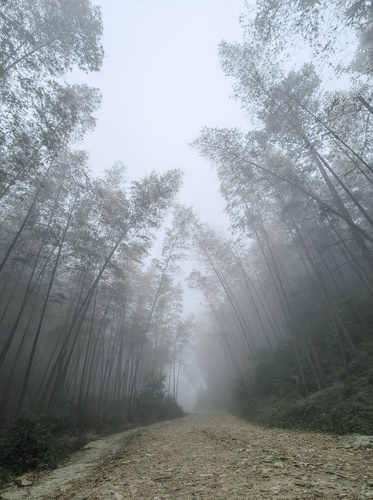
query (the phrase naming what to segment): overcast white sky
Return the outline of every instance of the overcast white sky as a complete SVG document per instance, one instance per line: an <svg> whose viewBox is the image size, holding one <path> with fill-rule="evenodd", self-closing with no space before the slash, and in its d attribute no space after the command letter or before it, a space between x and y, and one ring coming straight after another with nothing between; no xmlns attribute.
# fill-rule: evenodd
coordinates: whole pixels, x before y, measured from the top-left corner
<svg viewBox="0 0 373 500"><path fill-rule="evenodd" d="M238 103L231 99L231 82L225 78L219 64L218 45L222 40L239 41L243 38L238 16L245 10L245 0L92 0L102 6L104 29L103 43L106 56L100 73L79 76L77 80L99 88L103 95L102 106L97 115L97 127L85 140L84 146L90 153L90 165L96 175L120 160L127 166L128 179L137 179L153 169L163 171L172 168L179 168L185 171L184 184L179 201L196 209L202 220L218 226L228 224L215 172L189 145L198 135L202 126L246 128L246 121ZM182 376L179 399L187 409L193 405L196 387L192 391L189 383ZM186 291L185 308L188 313L197 307L195 294Z"/></svg>
<svg viewBox="0 0 373 500"><path fill-rule="evenodd" d="M94 172L98 174L120 160L127 166L129 179L137 179L153 169L163 171L172 168L179 168L185 171L184 185L179 200L187 206L194 206L203 220L217 225L226 223L216 175L207 162L199 157L189 145L198 135L202 126L231 127L245 127L246 121L238 103L231 99L231 82L225 78L219 64L218 45L221 40L239 41L243 38L238 16L245 11L245 0L97 0L93 2L102 6L105 58L101 73L79 76L79 81L100 88L103 94L102 106L97 115L98 121L95 131L87 136L84 146L90 153L90 163Z"/></svg>

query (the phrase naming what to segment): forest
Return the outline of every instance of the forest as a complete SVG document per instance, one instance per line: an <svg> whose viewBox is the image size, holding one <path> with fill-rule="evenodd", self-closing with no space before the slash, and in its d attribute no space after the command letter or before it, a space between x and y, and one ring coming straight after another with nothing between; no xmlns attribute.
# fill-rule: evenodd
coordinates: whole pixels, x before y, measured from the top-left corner
<svg viewBox="0 0 373 500"><path fill-rule="evenodd" d="M0 5L0 326L0 414L2 429L0 445L7 460L30 431L60 433L183 416L178 400L180 376L197 369L205 381L197 396L196 409L229 409L260 423L333 431L372 433L373 287L373 182L372 146L373 90L373 5L371 0L260 0L248 2L241 19L242 42L222 41L218 48L222 68L247 119L248 129L203 127L190 146L216 170L230 228L217 228L203 221L194 208L181 205L177 199L184 173L176 168L161 173L153 170L139 180L130 180L121 161L96 177L89 168L89 153L81 147L84 136L96 126L95 114L101 103L100 91L87 85L67 83L64 76L72 71L99 72L103 62L101 9L89 0L3 0ZM184 299L187 287L196 300L193 315L185 311ZM155 258L152 248L161 239L161 253Z"/></svg>
<svg viewBox="0 0 373 500"><path fill-rule="evenodd" d="M210 306L211 336L220 339L221 353L233 384L233 404L237 410L260 422L341 432L372 432L370 417L372 409L372 242L372 165L370 136L372 128L372 2L304 2L261 1L241 19L244 41L240 43L221 42L219 49L223 71L233 82L234 98L238 100L252 125L251 130L205 128L192 145L217 168L221 191L231 223L233 238L221 238L208 227L201 227L198 248L206 270L191 275L191 285L201 290ZM212 368L208 375L212 386L220 384Z"/></svg>

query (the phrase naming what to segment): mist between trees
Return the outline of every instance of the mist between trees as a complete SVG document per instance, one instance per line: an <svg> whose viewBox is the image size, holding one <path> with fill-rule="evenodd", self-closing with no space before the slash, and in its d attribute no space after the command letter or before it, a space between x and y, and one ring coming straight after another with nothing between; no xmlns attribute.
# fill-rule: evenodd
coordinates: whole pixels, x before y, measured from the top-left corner
<svg viewBox="0 0 373 500"><path fill-rule="evenodd" d="M192 321L182 316L182 300L180 287L175 280L178 259L173 250L179 235L171 230L165 234L163 257L144 270L143 262L180 186L182 175L177 169L161 174L153 172L137 182L127 182L122 164L115 165L100 179L94 178L88 169L86 153L76 148L77 141L96 124L93 115L100 102L99 91L83 85L61 84L63 74L75 67L88 71L98 71L103 59L101 13L87 1L40 1L2 2L0 11L1 25L0 97L1 101L1 222L2 228L0 274L1 285L0 402L2 415L27 409L72 412L80 426L88 425L95 419L119 420L144 409L147 402L138 398L145 386L147 397L158 395L161 401L169 389L169 415L181 412L173 399L177 396L182 349L190 336Z"/></svg>
<svg viewBox="0 0 373 500"><path fill-rule="evenodd" d="M230 242L220 238L211 229L204 227L198 237L199 250L206 271L192 273L191 284L202 291L210 307L212 320L211 334L221 339L221 356L235 387L235 404L244 412L259 420L273 422L273 407L283 398L299 398L342 382L350 384L349 395L360 392L360 401L350 401L349 414L343 423L336 424L338 411L343 419L346 408L338 407L340 396L328 391L331 409L314 401L307 411L297 402L292 413L283 407L277 416L280 424L303 425L340 431L373 431L369 424L371 371L373 238L372 183L372 86L372 2L308 2L300 0L295 2L259 2L242 17L243 43L220 43L221 68L233 80L234 96L239 101L251 124L249 133L233 129L204 129L192 145L216 167L234 236ZM216 387L213 368L210 373L211 384ZM216 400L222 399L216 389ZM324 421L316 413L326 415Z"/></svg>
<svg viewBox="0 0 373 500"><path fill-rule="evenodd" d="M176 401L185 347L193 337L208 391L200 394L199 405L226 406L234 393L245 411L262 399L290 395L303 397L351 377L369 364L371 353L373 279L372 142L372 51L370 46L372 6L370 2L307 2L261 1L254 12L242 17L244 43L219 45L223 71L234 80L234 92L252 124L249 132L205 128L192 145L216 167L231 224L230 239L201 221L192 209L174 203L183 177L181 171L153 172L137 182L127 181L123 165L116 164L97 179L88 170L86 153L78 149L78 141L96 124L93 115L100 103L100 92L87 86L61 84L63 74L76 67L86 71L98 71L103 59L101 11L87 0L76 1L48 0L20 0L1 2L0 107L1 212L0 271L0 398L2 415L29 409L72 412L83 425L93 416L110 420L130 418L140 409L152 411L140 394L165 396L164 389L168 389L168 402L178 414ZM190 287L199 292L207 307L198 320L183 315L183 287L179 282L183 260L195 259L196 267L187 280ZM172 210L173 218L163 240L162 256L145 268L144 262L166 216ZM327 78L348 75L352 82L341 91L325 90L322 67L328 66ZM299 39L312 53L311 60L286 71ZM336 58L338 28L343 26L342 42L354 44L354 56L349 62Z"/></svg>

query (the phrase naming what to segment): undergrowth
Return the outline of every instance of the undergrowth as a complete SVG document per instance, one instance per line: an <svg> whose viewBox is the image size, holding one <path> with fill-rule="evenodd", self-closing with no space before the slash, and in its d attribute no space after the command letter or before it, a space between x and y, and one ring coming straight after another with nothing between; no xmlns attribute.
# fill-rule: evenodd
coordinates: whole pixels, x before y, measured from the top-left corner
<svg viewBox="0 0 373 500"><path fill-rule="evenodd" d="M373 423L372 419L373 409L373 398L371 386L361 380L356 380L347 384L341 383L315 393L311 396L306 398L302 397L285 397L275 400L248 403L244 409L241 406L241 414L250 420L259 423L278 427L314 430L340 434L356 433L369 435L373 434Z"/></svg>
<svg viewBox="0 0 373 500"><path fill-rule="evenodd" d="M17 415L9 417L3 419L0 431L0 482L4 482L11 477L36 469L46 469L54 467L71 453L86 443L83 437L72 442L65 439L72 434L74 423L71 417L64 414L48 414L31 411L26 411Z"/></svg>
<svg viewBox="0 0 373 500"><path fill-rule="evenodd" d="M312 382L309 371L304 370L308 387L307 393L299 382L294 357L287 345L283 344L273 353L264 352L247 376L235 381L233 410L251 421L272 426L314 430L340 434L356 433L363 434L373 434L373 341L365 338L358 344L355 352L349 355L348 370L341 370L335 357L329 355L329 364L322 367L321 389Z"/></svg>
<svg viewBox="0 0 373 500"><path fill-rule="evenodd" d="M141 391L135 396L132 408L132 415L135 419L145 423L149 423L157 421L182 417L184 414L182 407L179 406L175 398L170 395L167 390L165 384L166 377L164 375L160 376L149 376L146 380Z"/></svg>
<svg viewBox="0 0 373 500"><path fill-rule="evenodd" d="M13 416L4 417L0 423L0 486L4 486L12 477L35 470L54 468L72 453L85 445L89 440L87 436L88 432L94 436L119 432L138 426L158 421L182 417L185 413L177 403L176 399L170 396L165 386L165 376L150 376L145 382L141 391L135 396L131 405L127 405L131 413L120 419L114 415L104 420L92 414L89 419L82 415L74 415L72 411L68 413L45 413L34 411L25 411Z"/></svg>

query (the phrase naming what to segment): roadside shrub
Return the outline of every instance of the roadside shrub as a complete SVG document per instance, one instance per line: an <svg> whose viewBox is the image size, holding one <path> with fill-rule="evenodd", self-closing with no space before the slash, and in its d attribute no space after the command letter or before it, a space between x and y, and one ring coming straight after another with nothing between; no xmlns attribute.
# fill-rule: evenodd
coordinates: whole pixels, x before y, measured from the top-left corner
<svg viewBox="0 0 373 500"><path fill-rule="evenodd" d="M136 419L145 422L150 422L160 420L164 420L181 417L184 414L182 409L178 404L175 398L169 394L165 386L165 375L158 376L152 375L147 378L141 391L135 397L133 404L132 412Z"/></svg>
<svg viewBox="0 0 373 500"><path fill-rule="evenodd" d="M70 418L65 415L47 414L27 411L7 419L2 426L0 437L0 466L1 468L14 474L20 474L38 468L49 468L53 467L60 461L68 455L68 449L61 438L70 432L73 427L73 423Z"/></svg>
<svg viewBox="0 0 373 500"><path fill-rule="evenodd" d="M292 344L287 340L281 341L272 352L268 350L257 355L255 363L245 375L234 380L232 410L253 421L275 426L318 430L342 434L354 432L365 434L373 434L373 394L372 390L373 378L373 364L372 317L371 313L351 326L357 348L352 351L345 339L343 345L346 363L342 359L336 333L331 329L312 335L312 357L315 361L313 371L309 359L302 355L296 360ZM347 314L344 301L339 304L345 321L351 321L354 311L350 311L351 319ZM300 372L299 364L302 368L302 377Z"/></svg>
<svg viewBox="0 0 373 500"><path fill-rule="evenodd" d="M370 386L367 380L357 380L353 382L341 383L316 393L307 398L283 398L272 402L267 401L259 406L255 401L251 406L247 404L242 414L251 421L271 426L315 430L339 434L357 433L362 434L373 434L373 422L371 416L373 412L373 397Z"/></svg>

